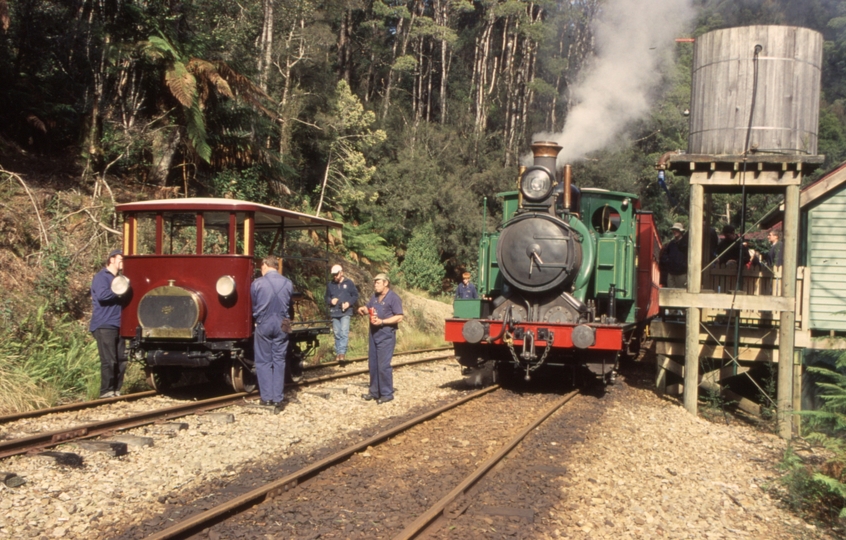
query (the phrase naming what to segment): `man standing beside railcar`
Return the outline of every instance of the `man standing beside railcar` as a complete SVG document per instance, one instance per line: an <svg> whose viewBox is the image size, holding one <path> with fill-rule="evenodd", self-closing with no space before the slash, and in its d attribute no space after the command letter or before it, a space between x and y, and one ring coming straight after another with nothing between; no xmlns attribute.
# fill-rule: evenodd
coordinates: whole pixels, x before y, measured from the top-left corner
<svg viewBox="0 0 846 540"><path fill-rule="evenodd" d="M392 401L394 393L391 362L396 342L397 325L403 320L402 302L397 294L390 290L387 274L380 273L374 279L374 293L365 307L359 308L359 313L370 317L369 349L368 353L370 380L369 393L363 394L362 398L368 401L376 399L379 405Z"/></svg>
<svg viewBox="0 0 846 540"><path fill-rule="evenodd" d="M251 295L255 325L254 350L254 359L260 394L260 405L274 407L274 412L279 413L284 408L282 402L283 398L285 362L289 336L282 329L282 320L288 315L293 289L292 281L278 273L279 261L273 254L262 259L261 270L262 276L254 281L251 286Z"/></svg>
<svg viewBox="0 0 846 540"><path fill-rule="evenodd" d="M111 283L123 267L123 258L121 249L116 249L110 252L105 267L94 276L91 287L91 293L93 309L89 329L97 343L101 369L100 398L120 396L126 367L125 345L119 334L121 319L121 311L120 298L111 291Z"/></svg>
<svg viewBox="0 0 846 540"><path fill-rule="evenodd" d="M339 265L335 265L330 269L333 279L328 283L325 295L325 300L328 305L333 324L333 329L335 344L335 361L344 361L348 346L350 322L354 306L358 300L359 294L355 284L349 279L344 277L343 268Z"/></svg>

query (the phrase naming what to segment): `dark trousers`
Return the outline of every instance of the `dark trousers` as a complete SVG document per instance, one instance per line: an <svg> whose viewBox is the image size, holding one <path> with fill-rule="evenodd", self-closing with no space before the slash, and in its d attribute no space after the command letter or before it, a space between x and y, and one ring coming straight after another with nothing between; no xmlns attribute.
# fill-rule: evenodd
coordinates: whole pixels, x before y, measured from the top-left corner
<svg viewBox="0 0 846 540"><path fill-rule="evenodd" d="M281 402L283 397L286 356L288 344L288 335L280 330L280 324L269 324L256 327L254 342L254 361L261 400L268 402Z"/></svg>
<svg viewBox="0 0 846 540"><path fill-rule="evenodd" d="M377 398L393 398L394 393L391 362L396 342L396 333L383 334L379 331L370 333L369 341L368 362L370 378L370 394Z"/></svg>
<svg viewBox="0 0 846 540"><path fill-rule="evenodd" d="M91 332L97 343L101 368L101 376L100 395L110 392L119 392L122 386L126 367L125 342L120 337L118 328L112 327L101 327Z"/></svg>

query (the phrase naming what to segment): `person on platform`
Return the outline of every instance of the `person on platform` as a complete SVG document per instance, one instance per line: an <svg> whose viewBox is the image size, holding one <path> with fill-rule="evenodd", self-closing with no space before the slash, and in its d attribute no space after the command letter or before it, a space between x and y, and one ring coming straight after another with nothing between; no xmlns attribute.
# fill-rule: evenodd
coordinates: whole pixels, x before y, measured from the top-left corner
<svg viewBox="0 0 846 540"><path fill-rule="evenodd" d="M123 255L119 248L110 252L104 268L95 275L90 288L93 308L89 329L97 343L100 362L101 380L99 398L106 398L120 396L126 367L125 342L120 338L121 312L120 298L111 291L111 284L123 267Z"/></svg>
<svg viewBox="0 0 846 540"><path fill-rule="evenodd" d="M659 266L662 274L666 273L667 278L666 285L669 288L687 288L687 261L688 243L684 228L681 223L675 222L671 229L673 235L673 239L665 245L660 255Z"/></svg>
<svg viewBox="0 0 846 540"><path fill-rule="evenodd" d="M723 238L717 246L717 250L719 257L721 263L728 266L737 265L739 256L744 267L750 262L751 258L748 248L736 232L735 228L731 225L725 225L722 230Z"/></svg>
<svg viewBox="0 0 846 540"><path fill-rule="evenodd" d="M402 302L399 296L391 290L388 275L381 273L374 278L374 293L366 306L359 308L359 314L370 316L368 362L370 377L369 392L361 396L366 401L376 400L379 405L394 400L394 392L391 362L396 342L396 334L398 325L403 319L403 311Z"/></svg>
<svg viewBox="0 0 846 540"><path fill-rule="evenodd" d="M474 284L470 283L470 279L471 275L469 271L462 274L462 282L458 284L455 295L455 299L477 299L479 298L477 290Z"/></svg>
<svg viewBox="0 0 846 540"><path fill-rule="evenodd" d="M274 255L268 255L262 260L261 269L262 276L254 281L250 288L255 325L254 346L254 359L258 384L260 392L260 405L274 408L274 413L278 414L284 409L283 401L285 362L288 344L288 334L282 330L282 320L288 316L294 286L290 280L279 273L279 260Z"/></svg>
<svg viewBox="0 0 846 540"><path fill-rule="evenodd" d="M331 269L332 279L327 286L325 296L325 301L329 308L329 312L333 325L335 361L344 361L348 346L350 322L354 307L358 300L359 296L358 290L352 280L345 278L343 269L341 265L334 265Z"/></svg>
<svg viewBox="0 0 846 540"><path fill-rule="evenodd" d="M781 239L781 230L771 229L768 233L767 238L771 245L770 249L766 255L765 260L766 265L771 269L783 266L783 259L784 252L783 243Z"/></svg>

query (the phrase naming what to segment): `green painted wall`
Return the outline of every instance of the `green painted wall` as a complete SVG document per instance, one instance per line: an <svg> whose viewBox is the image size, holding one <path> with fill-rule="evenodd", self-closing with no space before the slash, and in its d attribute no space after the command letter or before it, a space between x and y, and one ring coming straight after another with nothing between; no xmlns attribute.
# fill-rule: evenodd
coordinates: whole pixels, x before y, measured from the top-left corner
<svg viewBox="0 0 846 540"><path fill-rule="evenodd" d="M811 316L810 327L815 330L825 330L846 331L846 188L842 188L807 211L807 241L806 262L811 271L810 312Z"/></svg>

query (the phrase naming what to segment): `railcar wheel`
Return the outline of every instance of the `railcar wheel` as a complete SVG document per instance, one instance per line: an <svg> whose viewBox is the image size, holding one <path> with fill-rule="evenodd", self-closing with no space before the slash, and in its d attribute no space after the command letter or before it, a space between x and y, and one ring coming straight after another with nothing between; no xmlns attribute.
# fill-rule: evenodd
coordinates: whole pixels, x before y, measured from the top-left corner
<svg viewBox="0 0 846 540"><path fill-rule="evenodd" d="M237 392L245 392L250 393L256 390L257 384L257 380L254 372L237 361L234 361L231 368L231 378L232 388Z"/></svg>
<svg viewBox="0 0 846 540"><path fill-rule="evenodd" d="M285 383L300 383L303 379L303 375L304 371L303 366L304 363L302 355L297 351L292 354L287 358L285 368Z"/></svg>
<svg viewBox="0 0 846 540"><path fill-rule="evenodd" d="M181 372L173 369L161 368L151 368L147 367L145 370L147 384L154 390L159 393L163 393L171 390L181 376Z"/></svg>

